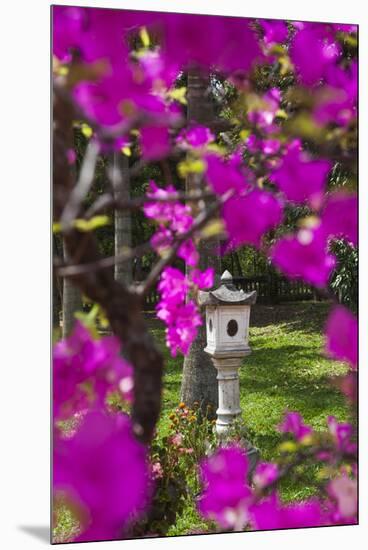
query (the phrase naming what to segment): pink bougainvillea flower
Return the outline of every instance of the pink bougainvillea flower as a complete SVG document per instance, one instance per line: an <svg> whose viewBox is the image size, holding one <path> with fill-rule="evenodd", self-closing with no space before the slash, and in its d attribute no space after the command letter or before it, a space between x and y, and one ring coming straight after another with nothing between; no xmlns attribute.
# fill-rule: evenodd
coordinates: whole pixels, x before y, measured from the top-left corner
<svg viewBox="0 0 368 550"><path fill-rule="evenodd" d="M56 343L53 350L53 370L54 414L55 418L65 418L96 403L103 404L108 392L114 390L122 391L125 399L132 400L133 378L132 368L120 355L120 344L116 336L107 336L97 340L93 339L89 330L81 323L77 321L71 335L67 338ZM85 387L87 383L89 390Z"/></svg>
<svg viewBox="0 0 368 550"><path fill-rule="evenodd" d="M177 138L178 145L185 147L189 146L195 149L200 149L204 147L210 143L214 141L215 137L209 128L201 125L196 125L182 131Z"/></svg>
<svg viewBox="0 0 368 550"><path fill-rule="evenodd" d="M295 140L288 147L278 166L272 171L270 180L284 193L288 200L300 203L308 201L313 205L313 202L321 196L327 183L327 176L332 167L332 163L328 160L323 159L311 160L307 154L302 151L299 140Z"/></svg>
<svg viewBox="0 0 368 550"><path fill-rule="evenodd" d="M302 416L297 412L286 412L283 421L278 427L279 431L283 433L292 433L297 441L301 441L308 436L312 434L312 428L304 423Z"/></svg>
<svg viewBox="0 0 368 550"><path fill-rule="evenodd" d="M151 239L151 243L154 249L160 254L170 247L176 235L182 234L188 231L192 225L193 219L191 212L191 208L187 205L182 204L178 201L174 200L177 195L177 191L172 186L162 189L156 186L155 182L151 181L147 195L149 198L153 198L161 199L156 202L147 202L144 206L144 212L147 217L154 220L159 223L158 229ZM189 265L193 267L197 265L199 259L199 255L192 239L186 239L180 246L178 250L178 256L183 259ZM167 202L163 201L167 198Z"/></svg>
<svg viewBox="0 0 368 550"><path fill-rule="evenodd" d="M121 66L122 62L127 55L127 32L133 25L133 20L135 25L145 24L145 17L143 13L94 8L80 8L65 6L53 6L53 50L55 55L63 61L70 61L70 54L72 49L76 50L78 58L85 63L92 63L99 60L107 60L109 64L115 70Z"/></svg>
<svg viewBox="0 0 368 550"><path fill-rule="evenodd" d="M270 155L274 155L279 152L281 146L281 142L277 139L273 138L261 139L257 138L254 134L250 134L245 143L248 151L252 154L259 152L261 152L265 155L269 156Z"/></svg>
<svg viewBox="0 0 368 550"><path fill-rule="evenodd" d="M207 165L206 176L208 181L216 194L220 195L233 188L238 193L244 192L249 187L249 183L239 169L239 164L235 161L226 162L217 155L212 153L210 153L205 156L205 160Z"/></svg>
<svg viewBox="0 0 368 550"><path fill-rule="evenodd" d="M271 258L275 265L289 278L301 279L317 287L326 287L336 263L336 259L334 255L328 253L327 246L326 236L320 228L314 229L305 229L298 230L297 235L288 235L280 239L274 246L271 251Z"/></svg>
<svg viewBox="0 0 368 550"><path fill-rule="evenodd" d="M288 34L288 29L287 25L284 21L276 20L267 20L263 19L259 21L264 33L264 40L266 44L283 43L286 41Z"/></svg>
<svg viewBox="0 0 368 550"><path fill-rule="evenodd" d="M163 223L170 222L173 216L173 206L176 202L171 200L176 198L178 194L175 188L171 184L165 188L158 187L155 182L151 179L146 196L151 199L160 199L160 201L147 202L144 206L144 212L145 216L158 222ZM168 198L167 202L163 201Z"/></svg>
<svg viewBox="0 0 368 550"><path fill-rule="evenodd" d="M349 194L341 191L330 194L327 199L326 204L321 216L322 228L327 237L344 238L356 247L358 235L358 202L356 194Z"/></svg>
<svg viewBox="0 0 368 550"><path fill-rule="evenodd" d="M358 324L356 316L344 306L336 306L330 314L325 328L326 344L325 348L328 355L334 359L348 362L353 369L357 369L358 353Z"/></svg>
<svg viewBox="0 0 368 550"><path fill-rule="evenodd" d="M74 165L76 161L77 157L76 153L74 149L71 148L66 151L67 159L69 165Z"/></svg>
<svg viewBox="0 0 368 550"><path fill-rule="evenodd" d="M357 25L347 24L331 24L333 30L348 33L353 33L357 32Z"/></svg>
<svg viewBox="0 0 368 550"><path fill-rule="evenodd" d="M253 483L257 488L262 489L273 483L278 478L279 474L279 470L277 464L271 463L263 462L258 464L255 470L253 477Z"/></svg>
<svg viewBox="0 0 368 550"><path fill-rule="evenodd" d="M243 244L250 244L259 247L261 243L262 236L269 230L274 228L281 222L283 210L280 201L271 193L259 189L255 189L244 196L233 197L226 201L222 209L222 216L225 222L231 246L239 246Z"/></svg>
<svg viewBox="0 0 368 550"><path fill-rule="evenodd" d="M170 314L166 331L166 342L174 358L179 350L184 356L188 353L193 340L196 338L198 330L198 326L202 325L202 319L199 313L196 305L192 300L187 303L170 308ZM160 319L160 311L158 308L158 316Z"/></svg>
<svg viewBox="0 0 368 550"><path fill-rule="evenodd" d="M266 139L261 142L261 148L262 152L266 155L275 155L279 151L281 146L281 142L277 139Z"/></svg>
<svg viewBox="0 0 368 550"><path fill-rule="evenodd" d="M254 134L250 134L247 138L245 142L246 147L251 154L254 154L258 152L261 148L262 140L261 140Z"/></svg>
<svg viewBox="0 0 368 550"><path fill-rule="evenodd" d="M166 323L166 342L171 352L172 356L176 356L179 350L184 355L188 353L190 346L197 334L198 328L202 323L202 318L195 303L191 300L185 304L186 297L190 286L190 280L179 270L175 268L169 267L162 272L158 288L161 298L156 307L157 317Z"/></svg>
<svg viewBox="0 0 368 550"><path fill-rule="evenodd" d="M87 11L83 8L68 6L53 6L52 11L53 46L53 53L61 62L67 62L71 60L71 53L72 49L79 49L83 38L83 33L86 32L88 25L88 18Z"/></svg>
<svg viewBox="0 0 368 550"><path fill-rule="evenodd" d="M252 124L256 125L267 133L275 129L273 125L277 112L280 106L281 96L281 91L277 88L273 88L262 96L262 100L263 106L260 108L250 109L247 115L249 120Z"/></svg>
<svg viewBox="0 0 368 550"><path fill-rule="evenodd" d="M144 212L147 217L154 220L159 223L168 225L171 232L185 233L191 226L193 222L193 218L191 214L191 209L189 205L185 205L173 199L177 196L177 192L173 186L171 185L165 188L159 188L154 181L150 181L149 190L146 196L153 200L156 196L160 200L156 202L155 201L149 202L144 205ZM168 202L164 202L166 198Z"/></svg>
<svg viewBox="0 0 368 550"><path fill-rule="evenodd" d="M142 150L142 157L147 160L158 160L167 156L170 151L169 132L167 127L152 126L152 127L146 126L140 129L140 142Z"/></svg>
<svg viewBox="0 0 368 550"><path fill-rule="evenodd" d="M240 529L244 527L248 520L248 507L252 500L252 491L247 482L248 466L248 462L244 450L239 447L234 446L220 448L211 456L202 462L200 471L203 487L203 491L198 502L198 507L201 514L206 518L215 520L217 524L226 529Z"/></svg>
<svg viewBox="0 0 368 550"><path fill-rule="evenodd" d="M186 277L179 269L171 267L166 267L163 271L161 275L159 285L158 283L158 288L161 294L162 298L172 303L176 304L184 302L189 288L189 283Z"/></svg>
<svg viewBox="0 0 368 550"><path fill-rule="evenodd" d="M213 67L226 73L231 73L235 71L249 71L257 60L262 59L262 54L255 33L247 22L242 21L236 18L216 16L180 14L161 14L160 20L163 31L163 37L162 42L163 52L168 64L175 65L183 69L196 65L207 71Z"/></svg>
<svg viewBox="0 0 368 550"><path fill-rule="evenodd" d="M316 499L311 499L307 501L293 504L285 505L281 503L277 494L274 493L270 496L265 498L258 502L250 508L250 515L253 528L257 530L267 530L289 528L314 527L327 524L320 504Z"/></svg>
<svg viewBox="0 0 368 550"><path fill-rule="evenodd" d="M171 231L164 226L160 226L156 233L151 237L150 242L154 250L159 254L164 254L171 245L173 241L173 235Z"/></svg>
<svg viewBox="0 0 368 550"><path fill-rule="evenodd" d="M251 70L256 63L263 61L263 56L255 33L250 24L238 18L221 17L223 18L217 18L216 24L214 41L216 42L216 36L218 36L217 46L219 50L217 53L218 56L214 63L220 70L226 73L231 73L237 71L242 71L246 73Z"/></svg>
<svg viewBox="0 0 368 550"><path fill-rule="evenodd" d="M73 503L74 509L79 510L83 530L75 541L87 541L119 538L128 522L134 518L147 504L149 492L149 479L145 448L136 439L133 434L129 417L121 414L112 415L98 411L90 411L82 420L76 433L71 437L63 438L59 436L54 439L53 458L53 488L56 494L60 491Z"/></svg>
<svg viewBox="0 0 368 550"><path fill-rule="evenodd" d="M331 497L336 500L338 514L342 518L351 518L356 519L356 516L358 507L358 503L357 480L349 478L347 475L342 475L330 481L327 489Z"/></svg>
<svg viewBox="0 0 368 550"><path fill-rule="evenodd" d="M319 83L326 74L328 67L334 64L340 55L341 51L337 43L332 40L324 30L322 25L318 26L306 27L296 33L295 37L291 46L291 58L301 82L308 87ZM309 62L313 58L313 63Z"/></svg>
<svg viewBox="0 0 368 550"><path fill-rule="evenodd" d="M357 62L353 61L350 66L344 69L334 65L328 68L325 79L326 84L316 97L316 105L313 112L314 119L318 124L325 125L332 122L344 126L348 124L357 114L358 75L357 70Z"/></svg>
<svg viewBox="0 0 368 550"><path fill-rule="evenodd" d="M356 444L351 440L353 433L353 428L351 424L347 423L339 423L334 416L329 416L327 420L328 429L332 436L336 444L338 450L343 453L353 454L356 452L357 448Z"/></svg>
<svg viewBox="0 0 368 550"><path fill-rule="evenodd" d="M190 274L192 282L197 285L199 289L207 289L212 287L214 283L215 272L214 268L210 267L202 272L197 269L192 271L192 273Z"/></svg>
<svg viewBox="0 0 368 550"><path fill-rule="evenodd" d="M178 252L178 257L182 258L186 263L188 265L192 267L196 266L199 260L199 253L192 239L188 239L179 247Z"/></svg>
<svg viewBox="0 0 368 550"><path fill-rule="evenodd" d="M152 92L150 84L147 80L137 81L134 68L127 62L122 64L121 68L113 73L95 82L85 81L77 83L73 90L73 98L88 117L103 126L113 127L132 120L143 113L149 114L152 121L165 118L168 124L177 119L177 114L167 112L164 100Z"/></svg>

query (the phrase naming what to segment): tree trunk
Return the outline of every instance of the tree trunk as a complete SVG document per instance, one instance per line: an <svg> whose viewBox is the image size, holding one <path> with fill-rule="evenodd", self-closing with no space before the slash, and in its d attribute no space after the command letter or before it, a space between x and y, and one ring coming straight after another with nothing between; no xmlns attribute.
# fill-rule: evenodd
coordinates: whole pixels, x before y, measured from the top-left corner
<svg viewBox="0 0 368 550"><path fill-rule="evenodd" d="M133 403L131 416L134 432L137 438L146 444L152 439L161 408L161 398L163 363L163 357L146 325L142 312L140 297L115 280L110 268L85 271L73 276L73 281L85 295L102 306L110 323L113 332L119 339L134 370L134 378L135 398ZM74 184L74 178L68 163L66 152L72 145L73 133L73 122L76 116L72 106L55 88L53 102L53 178L54 200L53 205L54 219L59 220ZM102 261L98 248L98 243L93 232L82 233L73 227L64 233L64 240L71 264L88 264Z"/></svg>
<svg viewBox="0 0 368 550"><path fill-rule="evenodd" d="M218 390L216 378L217 374L209 355L203 351L206 345L205 312L202 310L203 324L199 329L197 337L193 342L188 355L184 358L182 383L181 388L181 399L187 406L192 407L195 401L199 403L203 412L207 412L210 416L214 416L218 403ZM211 127L214 122L214 115L213 106L208 96L209 78L204 76L195 69L190 69L188 75L188 109L187 114L188 122L193 122ZM214 267L218 280L220 272L220 259L218 255L218 239L214 238L201 241L198 250L200 257L199 268L203 270L209 267ZM185 191L189 192L199 187L201 182L197 175L192 175L187 178ZM186 266L187 271L191 268ZM208 405L212 408L207 410Z"/></svg>
<svg viewBox="0 0 368 550"><path fill-rule="evenodd" d="M127 156L117 151L114 155L113 178L113 182L115 198L122 200L130 200L130 194L129 162ZM132 242L131 215L129 210L124 211L116 209L115 212L115 256L125 248L131 248ZM114 275L115 280L126 285L130 285L132 281L132 261L128 260L119 264L115 264Z"/></svg>
<svg viewBox="0 0 368 550"><path fill-rule="evenodd" d="M52 316L53 328L60 329L60 312L62 312L62 297L63 293L62 290L63 280L56 275L55 269L52 269ZM61 260L63 254L62 251L62 246L60 250L60 240L59 242L54 234L53 237L53 257L56 259Z"/></svg>
<svg viewBox="0 0 368 550"><path fill-rule="evenodd" d="M60 328L60 320L61 300L61 293L59 287L59 283L58 279L55 274L55 272L53 269L52 295L52 316L53 328Z"/></svg>
<svg viewBox="0 0 368 550"><path fill-rule="evenodd" d="M62 337L65 338L70 334L74 326L75 320L74 316L75 312L82 309L82 299L80 290L74 285L70 278L64 277L63 284L63 305L62 309L63 315ZM64 259L67 260L67 255L65 246L63 246L64 252Z"/></svg>

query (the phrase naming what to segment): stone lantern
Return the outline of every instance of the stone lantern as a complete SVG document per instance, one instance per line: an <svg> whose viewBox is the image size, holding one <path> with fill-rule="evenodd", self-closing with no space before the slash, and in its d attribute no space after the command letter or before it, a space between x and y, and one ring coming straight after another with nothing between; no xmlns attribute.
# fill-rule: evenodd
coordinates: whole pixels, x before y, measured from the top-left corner
<svg viewBox="0 0 368 550"><path fill-rule="evenodd" d="M243 358L251 353L248 341L249 337L249 328L250 308L256 301L257 295L256 291L247 294L242 290L238 290L233 283L232 275L226 270L221 277L221 285L216 289L208 292L200 291L198 297L200 305L206 306L206 322L207 344L205 350L211 357L217 372L219 399L219 406L217 413L216 430L219 436L225 435L233 421L240 413L239 371Z"/></svg>

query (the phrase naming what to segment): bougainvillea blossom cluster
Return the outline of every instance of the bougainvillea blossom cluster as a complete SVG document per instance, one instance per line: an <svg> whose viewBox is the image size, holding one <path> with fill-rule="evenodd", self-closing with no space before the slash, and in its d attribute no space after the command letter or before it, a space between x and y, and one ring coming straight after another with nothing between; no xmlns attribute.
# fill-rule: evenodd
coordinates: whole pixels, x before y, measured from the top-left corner
<svg viewBox="0 0 368 550"><path fill-rule="evenodd" d="M276 487L277 480L286 475L276 463L259 462L249 482L248 462L244 450L234 445L221 448L203 462L201 468L202 492L198 501L198 509L204 517L214 519L218 525L228 530L243 530L245 526L257 530L278 529L356 523L357 503L356 455L356 445L352 439L353 429L349 423L338 423L334 417L329 417L326 444L330 445L329 433L334 448L327 452L322 453L318 444L315 449L315 461L327 461L334 474L333 479L329 479L325 485L322 497L315 497L299 502L288 504L283 503ZM287 412L279 427L280 431L289 433L295 443L292 448L300 449L301 454L311 447L318 436L311 427L306 425L298 412ZM337 464L342 460L348 461L350 470Z"/></svg>
<svg viewBox="0 0 368 550"><path fill-rule="evenodd" d="M248 471L248 462L244 450L239 447L223 447L213 455L203 462L201 469L201 476L204 489L199 501L199 510L203 516L215 520L217 524L226 529L236 529L240 530L245 526L248 521L248 514L247 512L252 493L251 489L246 480Z"/></svg>
<svg viewBox="0 0 368 550"><path fill-rule="evenodd" d="M166 341L172 355L176 356L177 352L181 351L184 355L188 353L191 343L196 337L198 328L202 323L202 319L197 305L192 299L186 301L187 294L190 288L194 285L200 289L210 288L213 284L214 278L214 271L211 267L202 272L197 269L193 270L189 276L184 275L178 268L168 267L162 273L158 288L161 298L156 308L158 318L162 320L167 325L166 334Z"/></svg>
<svg viewBox="0 0 368 550"><path fill-rule="evenodd" d="M56 343L53 352L53 402L55 419L67 418L77 412L88 408L92 405L104 404L107 394L112 391L118 391L126 400L131 401L133 397L133 371L131 366L120 354L120 344L116 336L106 336L97 340L93 338L91 332L78 320L73 331L69 337Z"/></svg>
<svg viewBox="0 0 368 550"><path fill-rule="evenodd" d="M193 218L190 207L176 200L177 192L173 186L169 186L165 188L159 188L153 180L149 185L149 191L146 195L151 199L160 199L160 202L151 201L144 206L144 212L146 217L155 221L158 223L158 229L151 239L151 243L154 249L160 254L164 253L171 245L176 237L186 233L191 227L193 223ZM187 264L194 267L198 262L198 254L192 239L186 239L178 249L178 256L185 260ZM163 202L165 198L169 199L167 203Z"/></svg>

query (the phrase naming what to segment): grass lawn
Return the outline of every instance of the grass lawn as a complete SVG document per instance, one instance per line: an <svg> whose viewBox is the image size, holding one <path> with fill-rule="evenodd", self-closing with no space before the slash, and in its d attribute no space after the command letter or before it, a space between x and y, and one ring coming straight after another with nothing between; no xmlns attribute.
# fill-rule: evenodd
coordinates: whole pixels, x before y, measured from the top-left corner
<svg viewBox="0 0 368 550"><path fill-rule="evenodd" d="M240 374L241 403L243 419L250 431L252 442L259 448L262 460L274 460L277 453L277 446L281 439L277 427L285 410L298 410L303 416L306 422L318 430L324 430L326 426L326 416L335 415L340 422L347 419L348 413L343 395L328 382L331 376L344 374L345 370L343 364L326 359L323 354L323 327L330 307L327 303L301 302L274 306L255 306L251 314L250 343L252 354L245 359ZM166 434L169 426L169 415L179 404L183 357L172 359L164 343L164 328L151 328L155 336L161 342L166 360L166 369L164 382L163 409L159 426L159 433ZM188 503L188 508L169 534L183 534L200 526L202 522L196 513L192 504ZM310 487L295 483L283 483L282 496L285 500L304 499L312 493ZM308 475L314 476L316 472L312 469Z"/></svg>

